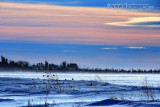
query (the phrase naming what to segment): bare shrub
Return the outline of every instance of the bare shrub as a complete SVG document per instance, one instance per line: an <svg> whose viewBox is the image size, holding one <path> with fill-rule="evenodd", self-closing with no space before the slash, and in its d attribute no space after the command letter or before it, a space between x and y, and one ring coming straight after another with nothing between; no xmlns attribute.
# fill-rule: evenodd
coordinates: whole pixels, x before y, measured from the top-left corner
<svg viewBox="0 0 160 107"><path fill-rule="evenodd" d="M150 87L153 87L153 84L149 83L148 79L147 78L146 76L143 82L142 81L143 87L144 88L143 91L144 96L148 99L146 100L153 100L154 102L155 98L155 90Z"/></svg>
<svg viewBox="0 0 160 107"><path fill-rule="evenodd" d="M30 100L28 100L28 107L32 107Z"/></svg>
<svg viewBox="0 0 160 107"><path fill-rule="evenodd" d="M59 79L57 74L54 74L50 72L45 72L45 74L43 76L44 79L43 80L37 79L39 80L32 79L33 85L31 88L36 88L41 89L41 90L49 93L52 92L62 93L64 92L75 91L75 87L69 84L68 83L68 87L64 86L65 85L64 81L62 81ZM42 84L39 84L40 81ZM73 79L72 77L72 81L74 81Z"/></svg>
<svg viewBox="0 0 160 107"><path fill-rule="evenodd" d="M96 78L97 81L99 82L103 82L102 78L101 77L97 75Z"/></svg>

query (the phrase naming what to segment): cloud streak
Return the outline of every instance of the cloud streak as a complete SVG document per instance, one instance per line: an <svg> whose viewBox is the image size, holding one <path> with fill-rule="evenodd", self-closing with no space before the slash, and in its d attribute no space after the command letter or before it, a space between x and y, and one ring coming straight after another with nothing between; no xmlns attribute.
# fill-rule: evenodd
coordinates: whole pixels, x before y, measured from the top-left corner
<svg viewBox="0 0 160 107"><path fill-rule="evenodd" d="M134 19L139 20L136 18L149 17L160 17L159 13L151 13L141 12L130 10L121 10L115 9L99 8L79 7L57 6L37 4L12 3L11 3L0 2L1 9L0 10L0 17L1 17L0 22L0 41L10 40L21 41L35 42L54 43L80 44L85 44L108 45L130 45L132 46L137 45L141 46L145 45L160 46L160 36L159 38L160 30L155 30L148 28L147 29L143 28L127 28L123 29L122 27L116 26L106 25L103 23L125 22L131 20L135 22ZM152 18L152 22L154 19Z"/></svg>
<svg viewBox="0 0 160 107"><path fill-rule="evenodd" d="M117 48L100 48L103 50L115 50L119 48Z"/></svg>
<svg viewBox="0 0 160 107"><path fill-rule="evenodd" d="M144 47L126 47L124 48L133 49L147 49Z"/></svg>
<svg viewBox="0 0 160 107"><path fill-rule="evenodd" d="M62 50L62 52L74 53L78 51L72 50Z"/></svg>
<svg viewBox="0 0 160 107"><path fill-rule="evenodd" d="M131 26L129 27L133 26L136 27L134 26L148 27L160 27L160 25L156 25L156 23L155 24L149 23L152 25L147 24L149 25L141 25L144 23L151 22L160 22L160 17L139 17L137 18L133 18L128 21L120 22L106 23L105 24L117 26L129 26L127 27Z"/></svg>

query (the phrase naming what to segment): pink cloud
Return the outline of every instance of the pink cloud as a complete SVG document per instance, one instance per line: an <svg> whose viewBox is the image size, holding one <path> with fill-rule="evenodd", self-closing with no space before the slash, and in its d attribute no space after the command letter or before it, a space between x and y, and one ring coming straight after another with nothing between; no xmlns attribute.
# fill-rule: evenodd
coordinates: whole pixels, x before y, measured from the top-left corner
<svg viewBox="0 0 160 107"><path fill-rule="evenodd" d="M1 16L0 23L0 40L19 40L35 42L39 42L62 43L70 43L85 44L89 44L120 45L153 45L155 46L160 45L160 39L159 35L160 31L151 29L132 27L134 28L122 28L110 25L106 25L103 23L110 23L127 21L133 18L140 17L159 17L160 15L156 13L150 13L140 12L129 10L120 10L112 9L98 8L78 7L56 6L45 5L37 4L24 4L12 3L0 2L1 7L0 12L0 18Z"/></svg>

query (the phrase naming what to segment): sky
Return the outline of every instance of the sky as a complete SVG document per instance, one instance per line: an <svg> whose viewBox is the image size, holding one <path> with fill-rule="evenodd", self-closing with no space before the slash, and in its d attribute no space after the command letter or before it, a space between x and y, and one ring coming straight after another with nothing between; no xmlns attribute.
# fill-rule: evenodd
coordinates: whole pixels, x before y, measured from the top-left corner
<svg viewBox="0 0 160 107"><path fill-rule="evenodd" d="M159 0L140 0L142 1L134 0L73 0L12 0L0 0L0 54L14 60L24 60L28 61L32 63L43 62L47 60L51 63L59 64L63 61L73 62L77 63L82 67L123 68L128 69L134 68L149 69L156 69L160 68L160 16L159 9L160 5ZM111 8L107 7L108 2L110 4L148 4L151 6L154 6L154 8L144 9L125 9Z"/></svg>

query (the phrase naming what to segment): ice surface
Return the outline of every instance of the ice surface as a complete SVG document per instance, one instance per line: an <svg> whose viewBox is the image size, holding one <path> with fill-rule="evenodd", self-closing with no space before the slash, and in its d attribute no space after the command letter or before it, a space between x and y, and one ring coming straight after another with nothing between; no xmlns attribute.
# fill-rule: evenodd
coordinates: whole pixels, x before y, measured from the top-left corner
<svg viewBox="0 0 160 107"><path fill-rule="evenodd" d="M159 99L160 93L158 86L160 81L159 74L119 74L85 73L59 73L57 72L53 74L58 76L59 83L62 87L61 92L53 90L49 93L46 91L39 88L32 88L34 85L39 86L43 86L44 76L42 75L46 75L46 73L26 72L0 72L0 107L19 107L28 105L28 101L33 105L37 106L38 105L43 105L43 107L46 102L55 107L70 107L75 106L73 107L84 106L99 106L122 107L131 107L135 106L146 107L156 107L160 106L159 100L151 101L151 99L146 102L146 99L143 93L144 92L144 88L142 83L146 77L150 84L152 84L151 88L155 91L155 99ZM140 95L143 94L143 96Z"/></svg>

